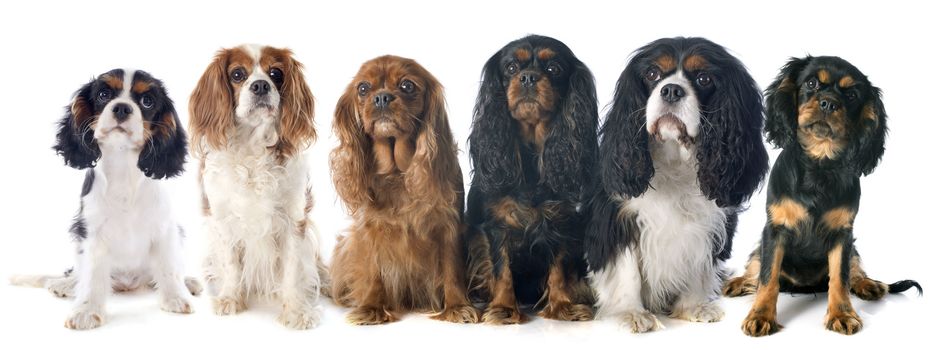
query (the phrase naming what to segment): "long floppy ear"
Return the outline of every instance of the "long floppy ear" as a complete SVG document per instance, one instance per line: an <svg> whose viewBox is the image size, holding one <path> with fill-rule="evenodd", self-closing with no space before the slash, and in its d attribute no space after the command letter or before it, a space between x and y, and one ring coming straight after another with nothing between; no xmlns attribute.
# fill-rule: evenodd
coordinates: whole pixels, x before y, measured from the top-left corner
<svg viewBox="0 0 952 350"><path fill-rule="evenodd" d="M598 122L597 101L593 75L584 64L578 62L569 81L569 91L563 99L559 114L552 122L548 135L545 141L542 170L542 178L546 185L556 194L569 199L580 200L583 193L590 184L598 158L597 132Z"/></svg>
<svg viewBox="0 0 952 350"><path fill-rule="evenodd" d="M508 107L504 79L499 68L502 50L487 61L482 72L482 81L474 110L474 116L471 133L468 140L470 156L473 167L473 175L472 186L478 187L489 196L507 192L511 189L520 185L523 178L520 164L518 143L519 137Z"/></svg>
<svg viewBox="0 0 952 350"><path fill-rule="evenodd" d="M227 69L227 61L228 51L223 49L218 52L203 74L191 95L189 102L189 129L193 150L199 153L204 153L206 145L213 149L219 149L225 145L228 133L233 127L235 122L233 117L234 109L233 94L228 80Z"/></svg>
<svg viewBox="0 0 952 350"><path fill-rule="evenodd" d="M281 111L278 143L274 146L280 157L286 157L304 148L316 139L317 135L314 123L314 97L304 78L303 67L298 61L293 58L290 50L285 50L285 54L289 59L285 71L285 80L281 88Z"/></svg>
<svg viewBox="0 0 952 350"><path fill-rule="evenodd" d="M601 139L599 169L599 179L605 192L609 195L620 195L624 197L637 197L646 191L654 174L654 168L650 153L645 109L649 92L642 78L637 62L642 59L641 54L636 54L622 73L617 83L612 104L600 131Z"/></svg>
<svg viewBox="0 0 952 350"><path fill-rule="evenodd" d="M150 129L149 137L138 159L138 166L146 176L156 179L161 179L178 176L183 172L187 153L187 136L174 108L173 101L167 97L165 89L160 83L159 88L163 101L159 104L162 109L156 114L158 118L145 127Z"/></svg>
<svg viewBox="0 0 952 350"><path fill-rule="evenodd" d="M764 121L762 97L756 83L741 63L734 58L727 56L722 59L727 62L715 84L716 90L702 113L700 129L702 134L697 148L698 172L698 180L703 193L720 207L737 206L748 200L762 182L768 169L768 158L762 135Z"/></svg>
<svg viewBox="0 0 952 350"><path fill-rule="evenodd" d="M89 82L77 91L70 106L66 106L66 115L59 120L56 143L53 147L57 154L63 157L65 164L76 169L82 169L92 167L101 156L101 152L93 137L97 116L93 115L93 106L89 103L93 82Z"/></svg>
<svg viewBox="0 0 952 350"><path fill-rule="evenodd" d="M446 199L453 199L445 203L433 204L437 207L455 206L457 199L446 195L459 190L462 185L462 177L457 156L458 149L452 135L448 120L443 89L436 79L427 73L425 77L426 83L426 97L424 109L415 143L415 151L410 165L405 174L409 194L418 199L430 201Z"/></svg>
<svg viewBox="0 0 952 350"><path fill-rule="evenodd" d="M374 198L371 187L371 177L373 173L373 161L370 138L364 133L361 119L358 112L356 90L353 86L349 85L340 98L336 106L332 129L341 142L331 153L329 162L332 170L332 176L335 187L351 214L352 214L364 203Z"/></svg>
<svg viewBox="0 0 952 350"><path fill-rule="evenodd" d="M774 82L770 84L765 93L766 105L766 120L765 131L767 141L780 148L786 148L797 144L796 132L797 128L797 118L799 105L797 80L800 73L809 63L813 59L810 55L803 58L791 58L783 67Z"/></svg>
<svg viewBox="0 0 952 350"><path fill-rule="evenodd" d="M859 126L855 136L850 135L853 145L851 150L849 164L854 167L856 171L864 175L870 175L878 164L885 150L884 144L887 132L887 117L881 97L881 89L871 85L868 101L864 106L859 121L853 125Z"/></svg>

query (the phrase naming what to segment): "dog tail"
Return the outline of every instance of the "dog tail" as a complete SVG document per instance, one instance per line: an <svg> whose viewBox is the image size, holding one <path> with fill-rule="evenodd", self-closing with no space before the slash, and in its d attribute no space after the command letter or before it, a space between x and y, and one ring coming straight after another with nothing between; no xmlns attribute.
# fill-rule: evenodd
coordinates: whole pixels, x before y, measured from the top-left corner
<svg viewBox="0 0 952 350"><path fill-rule="evenodd" d="M917 281L913 280L901 280L888 285L888 292L891 294L895 294L899 293L904 292L914 287L917 291L920 296L923 294L923 289Z"/></svg>
<svg viewBox="0 0 952 350"><path fill-rule="evenodd" d="M9 281L11 285L18 286L38 288L45 288L48 281L57 278L61 278L61 276L45 275L14 275L10 277Z"/></svg>

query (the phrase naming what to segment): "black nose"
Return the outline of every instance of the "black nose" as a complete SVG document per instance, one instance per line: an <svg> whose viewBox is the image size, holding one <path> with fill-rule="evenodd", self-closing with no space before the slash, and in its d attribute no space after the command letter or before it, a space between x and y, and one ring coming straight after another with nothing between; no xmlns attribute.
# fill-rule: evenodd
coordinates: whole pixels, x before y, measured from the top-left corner
<svg viewBox="0 0 952 350"><path fill-rule="evenodd" d="M675 84L668 84L663 86L660 92L662 99L667 102L672 103L679 101L683 97L685 96L685 92L683 88L679 85Z"/></svg>
<svg viewBox="0 0 952 350"><path fill-rule="evenodd" d="M819 102L820 109L828 113L830 113L834 112L839 109L840 105L835 100L826 98L822 98Z"/></svg>
<svg viewBox="0 0 952 350"><path fill-rule="evenodd" d="M388 106L390 102L391 102L396 98L393 94L385 92L377 93L373 98L373 102L376 108L383 108Z"/></svg>
<svg viewBox="0 0 952 350"><path fill-rule="evenodd" d="M526 87L530 87L534 86L539 79L539 74L534 72L523 72L520 76L520 81L522 86Z"/></svg>
<svg viewBox="0 0 952 350"><path fill-rule="evenodd" d="M122 123L128 119L132 113L132 108L129 104L125 103L117 103L112 110L114 117L118 123Z"/></svg>
<svg viewBox="0 0 952 350"><path fill-rule="evenodd" d="M255 95L260 96L266 94L270 91L270 85L267 81L263 80L257 80L252 83L250 89Z"/></svg>

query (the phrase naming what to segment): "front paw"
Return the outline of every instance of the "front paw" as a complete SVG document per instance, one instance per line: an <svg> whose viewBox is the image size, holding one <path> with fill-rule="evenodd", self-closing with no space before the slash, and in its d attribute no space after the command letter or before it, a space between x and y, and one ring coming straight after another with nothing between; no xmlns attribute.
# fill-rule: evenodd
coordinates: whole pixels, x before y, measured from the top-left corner
<svg viewBox="0 0 952 350"><path fill-rule="evenodd" d="M742 324L742 329L745 334L749 336L757 337L770 335L778 331L783 327L776 322L776 313L758 312L752 310Z"/></svg>
<svg viewBox="0 0 952 350"><path fill-rule="evenodd" d="M479 312L472 305L458 305L456 306L450 306L445 308L441 313L431 317L432 319L457 323L478 323L480 318Z"/></svg>
<svg viewBox="0 0 952 350"><path fill-rule="evenodd" d="M867 278L866 278L854 283L851 287L851 292L862 300L873 301L882 299L888 291L888 286L884 283Z"/></svg>
<svg viewBox="0 0 952 350"><path fill-rule="evenodd" d="M169 298L164 298L161 303L161 309L168 312L184 314L189 314L193 312L193 310L189 302L183 297L171 297Z"/></svg>
<svg viewBox="0 0 952 350"><path fill-rule="evenodd" d="M184 284L191 295L196 297L200 296L204 289L200 281L193 277L186 277L184 280Z"/></svg>
<svg viewBox="0 0 952 350"><path fill-rule="evenodd" d="M65 327L74 330L86 330L99 327L103 324L105 320L101 312L96 310L83 309L72 312L74 313L68 317L65 323Z"/></svg>
<svg viewBox="0 0 952 350"><path fill-rule="evenodd" d="M633 333L644 333L653 331L663 329L664 327L654 314L647 311L643 311L641 312L633 313L624 317L623 322L631 331Z"/></svg>
<svg viewBox="0 0 952 350"><path fill-rule="evenodd" d="M382 307L366 306L362 306L349 313L346 317L348 322L354 325L376 325L388 323L396 321L398 318L389 311Z"/></svg>
<svg viewBox="0 0 952 350"><path fill-rule="evenodd" d="M862 322L858 315L852 309L845 312L836 312L832 313L828 312L825 318L826 329L846 335L852 335L861 330L862 326Z"/></svg>
<svg viewBox="0 0 952 350"><path fill-rule="evenodd" d="M556 303L553 303L548 305L540 312L540 316L544 318L565 321L589 321L593 319L593 312L590 306L582 304Z"/></svg>
<svg viewBox="0 0 952 350"><path fill-rule="evenodd" d="M706 303L686 308L675 317L693 322L704 322L708 323L720 321L724 316L724 312L720 307L713 303Z"/></svg>
<svg viewBox="0 0 952 350"><path fill-rule="evenodd" d="M213 310L215 314L221 316L232 315L245 310L246 308L244 301L239 298L229 297L217 297L212 299L212 304Z"/></svg>
<svg viewBox="0 0 952 350"><path fill-rule="evenodd" d="M730 297L737 297L751 294L755 292L758 286L750 282L749 278L743 277L737 277L732 279L731 279L724 284L722 290L723 295Z"/></svg>
<svg viewBox="0 0 952 350"><path fill-rule="evenodd" d="M518 309L514 308L499 306L494 306L485 311L482 318L484 323L492 325L505 325L520 324L525 322L528 320L526 316L521 313Z"/></svg>
<svg viewBox="0 0 952 350"><path fill-rule="evenodd" d="M316 311L307 307L301 307L293 308L285 306L279 317L278 321L288 328L299 330L304 330L313 328L317 325L319 318Z"/></svg>

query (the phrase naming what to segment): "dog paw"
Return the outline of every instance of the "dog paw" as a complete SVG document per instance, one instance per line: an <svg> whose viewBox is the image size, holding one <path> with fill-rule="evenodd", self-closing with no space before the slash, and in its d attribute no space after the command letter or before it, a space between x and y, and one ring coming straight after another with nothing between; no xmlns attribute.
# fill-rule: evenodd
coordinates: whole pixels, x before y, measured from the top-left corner
<svg viewBox="0 0 952 350"><path fill-rule="evenodd" d="M764 313L756 313L752 311L742 323L742 330L747 336L757 337L770 335L780 330L783 327L777 323L776 320L775 314L771 315Z"/></svg>
<svg viewBox="0 0 952 350"><path fill-rule="evenodd" d="M881 282L867 278L865 278L851 285L851 292L862 300L873 301L882 299L888 291L888 286Z"/></svg>
<svg viewBox="0 0 952 350"><path fill-rule="evenodd" d="M316 311L306 307L296 308L284 307L278 319L278 321L289 329L304 330L313 328L317 325L319 318Z"/></svg>
<svg viewBox="0 0 952 350"><path fill-rule="evenodd" d="M203 287L200 281L193 277L187 277L183 280L187 289L191 295L196 297L200 296L203 291Z"/></svg>
<svg viewBox="0 0 952 350"><path fill-rule="evenodd" d="M579 304L559 303L557 304L549 304L540 312L540 316L544 318L565 321L589 321L594 318L592 309L589 305Z"/></svg>
<svg viewBox="0 0 952 350"><path fill-rule="evenodd" d="M724 283L722 290L722 294L728 297L737 297L751 294L755 292L757 288L756 284L750 283L750 279L743 277L736 277Z"/></svg>
<svg viewBox="0 0 952 350"><path fill-rule="evenodd" d="M167 298L164 298L161 303L161 309L168 312L184 314L189 314L193 312L193 310L189 302L185 298L181 297L171 297Z"/></svg>
<svg viewBox="0 0 952 350"><path fill-rule="evenodd" d="M245 310L246 308L244 301L237 298L229 297L217 297L212 299L212 304L213 310L215 314L221 316L232 315Z"/></svg>
<svg viewBox="0 0 952 350"><path fill-rule="evenodd" d="M457 323L478 323L480 318L479 312L472 305L459 305L455 306L447 307L440 313L431 317L432 319Z"/></svg>
<svg viewBox="0 0 952 350"><path fill-rule="evenodd" d="M720 307L713 303L706 303L686 308L677 315L675 317L693 322L704 322L708 323L720 321L724 316L724 312Z"/></svg>
<svg viewBox="0 0 952 350"><path fill-rule="evenodd" d="M484 313L482 319L484 323L492 325L505 325L520 324L525 322L529 319L517 309L508 307L496 306L487 309Z"/></svg>
<svg viewBox="0 0 952 350"><path fill-rule="evenodd" d="M664 327L655 315L647 311L635 313L624 316L623 322L631 331L633 333L644 333L663 329Z"/></svg>
<svg viewBox="0 0 952 350"><path fill-rule="evenodd" d="M346 318L348 322L354 325L376 325L388 323L396 321L398 318L389 311L381 307L365 306L361 306L347 314Z"/></svg>
<svg viewBox="0 0 952 350"><path fill-rule="evenodd" d="M72 283L66 279L64 279L51 281L46 288L55 296L61 298L71 298L75 295L73 294L76 283Z"/></svg>
<svg viewBox="0 0 952 350"><path fill-rule="evenodd" d="M861 330L862 326L862 322L858 315L853 311L851 310L847 312L826 313L825 321L826 329L846 335L852 335Z"/></svg>
<svg viewBox="0 0 952 350"><path fill-rule="evenodd" d="M74 311L73 314L68 317L65 323L65 327L74 330L86 330L99 327L103 324L105 320L101 312L94 310L83 309Z"/></svg>

